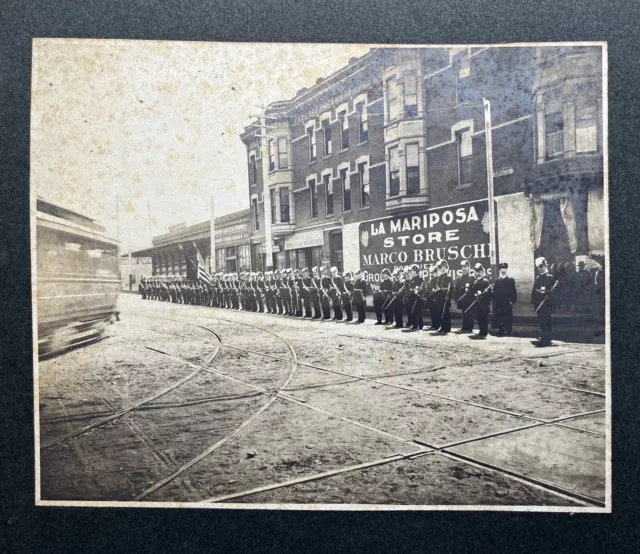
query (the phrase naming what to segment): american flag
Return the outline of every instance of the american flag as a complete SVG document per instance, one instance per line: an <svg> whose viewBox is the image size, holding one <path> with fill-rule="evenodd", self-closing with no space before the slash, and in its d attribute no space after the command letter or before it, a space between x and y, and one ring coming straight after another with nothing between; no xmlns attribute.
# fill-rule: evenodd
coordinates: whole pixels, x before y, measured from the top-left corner
<svg viewBox="0 0 640 554"><path fill-rule="evenodd" d="M197 278L202 281L209 285L213 285L213 280L205 264L204 260L197 247L195 243L193 243L195 249L197 254Z"/></svg>

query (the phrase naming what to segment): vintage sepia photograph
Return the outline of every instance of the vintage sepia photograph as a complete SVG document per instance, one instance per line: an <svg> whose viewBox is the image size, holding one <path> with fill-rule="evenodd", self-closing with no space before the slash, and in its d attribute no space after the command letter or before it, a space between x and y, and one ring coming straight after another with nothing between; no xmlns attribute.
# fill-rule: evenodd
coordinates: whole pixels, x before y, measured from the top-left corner
<svg viewBox="0 0 640 554"><path fill-rule="evenodd" d="M246 43L37 38L32 45L30 166L36 497L39 506L71 506L363 510L484 510L611 513L611 401L607 127L607 44L601 42L444 45Z"/></svg>

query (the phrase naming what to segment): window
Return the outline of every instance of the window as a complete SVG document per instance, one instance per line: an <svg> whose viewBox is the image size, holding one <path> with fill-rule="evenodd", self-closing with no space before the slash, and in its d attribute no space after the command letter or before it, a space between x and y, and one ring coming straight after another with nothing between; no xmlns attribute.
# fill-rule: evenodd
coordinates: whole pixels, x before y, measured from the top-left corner
<svg viewBox="0 0 640 554"><path fill-rule="evenodd" d="M586 153L598 151L597 136L597 122L598 104L597 94L593 88L580 88L576 98L575 111L576 143L576 153Z"/></svg>
<svg viewBox="0 0 640 554"><path fill-rule="evenodd" d="M400 116L400 105L398 95L398 85L397 81L395 77L388 78L386 85L387 93L388 115L389 120L393 120Z"/></svg>
<svg viewBox="0 0 640 554"><path fill-rule="evenodd" d="M276 201L275 194L273 189L271 189L269 194L269 198L271 211L271 223L274 224L276 223L276 216L277 212L276 205Z"/></svg>
<svg viewBox="0 0 640 554"><path fill-rule="evenodd" d="M459 178L458 182L459 186L472 183L473 179L472 175L473 163L471 130L468 128L458 131L456 134L456 140L458 152L459 168Z"/></svg>
<svg viewBox="0 0 640 554"><path fill-rule="evenodd" d="M470 74L470 61L469 57L465 55L459 59L458 63L457 74L459 79L467 78Z"/></svg>
<svg viewBox="0 0 640 554"><path fill-rule="evenodd" d="M326 202L326 214L328 215L333 214L334 210L334 201L333 182L331 174L326 174L322 177L325 188Z"/></svg>
<svg viewBox="0 0 640 554"><path fill-rule="evenodd" d="M361 194L361 207L365 207L370 205L370 194L369 173L367 163L363 162L358 165L358 173L360 178Z"/></svg>
<svg viewBox="0 0 640 554"><path fill-rule="evenodd" d="M322 122L323 135L324 143L324 155L328 156L332 154L332 141L330 120L325 118Z"/></svg>
<svg viewBox="0 0 640 554"><path fill-rule="evenodd" d="M290 223L289 200L289 187L282 187L279 189L280 201L280 223Z"/></svg>
<svg viewBox="0 0 640 554"><path fill-rule="evenodd" d="M563 137L563 115L561 111L557 111L557 112L545 114L546 156L547 159L551 159L562 155L564 150Z"/></svg>
<svg viewBox="0 0 640 554"><path fill-rule="evenodd" d="M418 117L417 92L417 82L415 72L410 73L406 73L404 77L404 100L405 104L404 109L404 113L405 117Z"/></svg>
<svg viewBox="0 0 640 554"><path fill-rule="evenodd" d="M281 136L278 140L278 164L280 169L288 167L287 139Z"/></svg>
<svg viewBox="0 0 640 554"><path fill-rule="evenodd" d="M398 147L393 148L389 149L389 181L390 185L389 192L389 196L395 196L399 195L400 187L400 176L398 154Z"/></svg>
<svg viewBox="0 0 640 554"><path fill-rule="evenodd" d="M225 255L227 259L235 259L236 257L236 248L237 247L233 246L231 247L227 247L225 250Z"/></svg>
<svg viewBox="0 0 640 554"><path fill-rule="evenodd" d="M340 169L340 174L342 187L343 203L343 211L351 211L351 193L349 176L349 172L348 168Z"/></svg>
<svg viewBox="0 0 640 554"><path fill-rule="evenodd" d="M255 154L251 154L249 158L250 170L250 185L253 185L252 186L257 184L257 166Z"/></svg>
<svg viewBox="0 0 640 554"><path fill-rule="evenodd" d="M346 150L349 146L349 141L348 118L346 109L339 112L338 115L338 119L340 123L341 135L341 148Z"/></svg>
<svg viewBox="0 0 640 554"><path fill-rule="evenodd" d="M318 200L316 182L315 178L308 181L308 186L310 194L310 208L311 218L315 218L318 217Z"/></svg>
<svg viewBox="0 0 640 554"><path fill-rule="evenodd" d="M407 195L416 195L420 193L420 179L419 156L419 148L418 144L408 144L406 147L406 181Z"/></svg>
<svg viewBox="0 0 640 554"><path fill-rule="evenodd" d="M368 141L368 127L367 112L364 101L357 103L355 107L358 115L359 133L359 142L362 143Z"/></svg>
<svg viewBox="0 0 640 554"><path fill-rule="evenodd" d="M309 162L312 162L316 160L316 139L314 127L312 126L307 128L308 146L309 158Z"/></svg>
<svg viewBox="0 0 640 554"><path fill-rule="evenodd" d="M275 169L275 154L273 140L269 140L268 144L269 160L269 171L274 171Z"/></svg>
<svg viewBox="0 0 640 554"><path fill-rule="evenodd" d="M254 218L254 230L258 231L260 229L258 201L255 197L252 201L252 205Z"/></svg>

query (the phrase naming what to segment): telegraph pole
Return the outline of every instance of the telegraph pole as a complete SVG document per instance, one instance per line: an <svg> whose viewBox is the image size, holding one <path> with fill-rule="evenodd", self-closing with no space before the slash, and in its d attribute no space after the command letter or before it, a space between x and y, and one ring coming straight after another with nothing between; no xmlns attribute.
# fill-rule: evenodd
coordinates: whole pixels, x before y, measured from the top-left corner
<svg viewBox="0 0 640 554"><path fill-rule="evenodd" d="M273 267L272 239L271 228L272 223L271 218L271 199L269 185L269 166L268 139L266 135L266 118L264 110L260 118L261 130L261 149L263 185L263 201L265 220L265 245L266 259L265 270L271 270Z"/></svg>
<svg viewBox="0 0 640 554"><path fill-rule="evenodd" d="M496 230L496 219L494 197L494 185L493 181L494 177L493 166L492 139L492 130L491 111L490 100L483 98L485 126L486 150L487 179L488 195L488 203L490 226L489 235L490 233L490 259L492 279L495 279L498 273L497 268L497 253Z"/></svg>
<svg viewBox="0 0 640 554"><path fill-rule="evenodd" d="M150 202L147 203L148 207L148 226L149 238L150 242L149 243L151 247L152 245L152 222L151 217Z"/></svg>
<svg viewBox="0 0 640 554"><path fill-rule="evenodd" d="M216 272L216 262L215 239L215 220L214 201L214 197L212 194L211 199L211 203L210 207L211 211L210 220L210 248L211 252L210 257L210 271L212 275Z"/></svg>

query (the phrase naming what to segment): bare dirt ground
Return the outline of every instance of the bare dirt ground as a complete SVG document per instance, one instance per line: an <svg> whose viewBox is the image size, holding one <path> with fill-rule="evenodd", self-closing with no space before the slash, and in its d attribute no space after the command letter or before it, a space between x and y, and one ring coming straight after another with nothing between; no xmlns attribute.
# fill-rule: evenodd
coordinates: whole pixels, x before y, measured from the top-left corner
<svg viewBox="0 0 640 554"><path fill-rule="evenodd" d="M605 346L559 343L555 348L535 349L529 339L491 337L481 342L462 335L434 336L427 332L406 333L377 326L303 320L294 318L147 301L133 295L121 295L121 321L111 326L109 339L39 363L40 492L42 500L213 502L229 503L446 505L603 507L606 499Z"/></svg>

